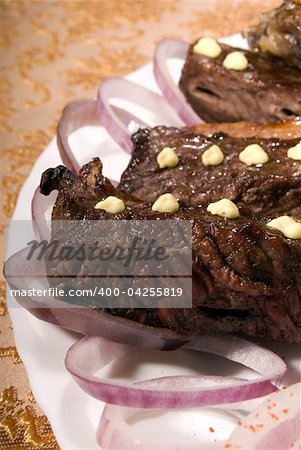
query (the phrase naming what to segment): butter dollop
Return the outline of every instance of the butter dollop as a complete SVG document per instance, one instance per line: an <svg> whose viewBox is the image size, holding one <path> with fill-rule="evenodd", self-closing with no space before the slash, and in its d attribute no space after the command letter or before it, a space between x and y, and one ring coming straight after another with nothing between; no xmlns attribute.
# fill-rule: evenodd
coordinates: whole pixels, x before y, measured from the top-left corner
<svg viewBox="0 0 301 450"><path fill-rule="evenodd" d="M288 153L287 151L287 156L292 159L295 160L301 160L301 142L296 145L296 146L289 148Z"/></svg>
<svg viewBox="0 0 301 450"><path fill-rule="evenodd" d="M222 49L217 40L213 38L209 37L204 37L200 39L199 39L197 43L193 46L193 52L197 54L201 54L208 57L212 58L216 58L217 57L221 54L222 50Z"/></svg>
<svg viewBox="0 0 301 450"><path fill-rule="evenodd" d="M239 210L237 206L230 200L225 198L213 203L208 204L207 211L211 213L212 215L216 215L227 218L232 219L236 218L240 216Z"/></svg>
<svg viewBox="0 0 301 450"><path fill-rule="evenodd" d="M179 204L177 200L172 194L168 193L162 195L156 200L152 206L152 210L158 212L174 213L178 211L179 209Z"/></svg>
<svg viewBox="0 0 301 450"><path fill-rule="evenodd" d="M301 223L296 221L292 217L288 216L281 216L277 218L272 220L267 223L267 227L280 231L285 237L293 239L301 239Z"/></svg>
<svg viewBox="0 0 301 450"><path fill-rule="evenodd" d="M245 70L248 66L248 60L244 54L245 53L243 53L239 51L235 51L230 53L224 58L223 65L226 69L232 70L241 71Z"/></svg>
<svg viewBox="0 0 301 450"><path fill-rule="evenodd" d="M205 151L202 155L202 162L205 166L212 165L219 165L223 162L224 158L224 154L219 146L214 144Z"/></svg>
<svg viewBox="0 0 301 450"><path fill-rule="evenodd" d="M239 160L247 165L253 165L262 164L266 163L269 159L268 155L260 145L256 144L251 144L246 147L239 155Z"/></svg>
<svg viewBox="0 0 301 450"><path fill-rule="evenodd" d="M157 156L157 162L160 168L162 169L168 167L175 167L178 165L179 161L178 155L176 153L173 148L168 147L164 147Z"/></svg>
<svg viewBox="0 0 301 450"><path fill-rule="evenodd" d="M97 209L101 209L107 211L105 212L116 214L124 212L125 208L125 206L124 202L120 199L114 196L108 196L107 198L97 203L94 208Z"/></svg>

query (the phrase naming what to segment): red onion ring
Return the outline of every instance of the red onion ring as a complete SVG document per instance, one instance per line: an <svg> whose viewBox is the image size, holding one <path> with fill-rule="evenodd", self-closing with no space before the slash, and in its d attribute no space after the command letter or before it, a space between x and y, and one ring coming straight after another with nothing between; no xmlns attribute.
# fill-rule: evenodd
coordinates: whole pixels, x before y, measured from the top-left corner
<svg viewBox="0 0 301 450"><path fill-rule="evenodd" d="M101 125L97 111L97 105L96 101L85 100L71 103L65 107L59 120L57 128L57 144L62 161L72 172L77 173L79 172L81 166L75 157L68 141L69 135L82 127L87 126L94 126ZM123 121L129 123L135 119L135 116L120 108L114 107L112 109L113 113ZM32 205L33 215L38 216L39 214L34 205ZM115 186L117 186L118 182L110 178L111 183ZM39 201L35 202L35 197L32 202L38 204L42 203Z"/></svg>
<svg viewBox="0 0 301 450"><path fill-rule="evenodd" d="M78 173L81 167L74 155L68 141L69 135L82 127L87 126L95 126L100 125L99 118L97 112L97 101L87 100L80 101L71 103L65 107L59 120L57 128L57 143L62 161L73 173ZM119 108L115 108L118 112L119 116L126 120L130 121L133 118L127 112ZM118 182L114 180L110 179L111 183L115 186L117 186ZM39 213L35 211L35 216Z"/></svg>
<svg viewBox="0 0 301 450"><path fill-rule="evenodd" d="M106 405L99 423L96 435L97 443L105 450L185 450L219 450L223 449L266 450L270 448L277 450L283 450L291 448L296 444L293 448L298 449L298 437L300 440L300 382L283 390L272 394L249 414L245 419L237 421L238 425L228 441L221 441L205 444L189 442L176 442L172 435L169 441L156 440L156 434L152 437L140 435L136 435L132 432L131 421L141 415L142 409L121 407L114 405ZM152 386L153 382L152 380L139 383L145 387Z"/></svg>
<svg viewBox="0 0 301 450"><path fill-rule="evenodd" d="M189 438L180 442L176 441L173 435L170 439L166 439L166 432L164 428L160 434L157 429L152 437L137 435L133 433L131 424L133 419L146 412L140 408L133 408L121 407L117 405L107 404L104 409L102 414L96 434L96 439L99 446L104 450L179 450L214 450L225 450L226 441L202 444L201 448L199 442L189 442ZM148 380L137 383L137 385L147 388L153 386L155 380ZM220 381L217 376L217 380L212 380L213 385L218 384ZM163 432L165 438L163 443L161 437ZM229 379L230 382L235 379ZM158 412L158 410L153 411Z"/></svg>
<svg viewBox="0 0 301 450"><path fill-rule="evenodd" d="M190 340L193 336L183 334L167 329L150 327L128 319L112 315L103 311L96 311L92 309L71 306L67 303L57 299L50 293L44 297L18 296L16 299L18 303L39 319L85 335L91 335L104 337L114 342L119 342L143 348L158 349L166 350L176 348ZM26 259L29 250L25 248L10 257L4 264L4 275L10 288L13 289L27 290L27 292L38 284L38 289L47 289L50 287L47 281L47 277L44 264L40 261L31 261L31 272L36 276L31 278L28 274L29 263Z"/></svg>
<svg viewBox="0 0 301 450"><path fill-rule="evenodd" d="M198 116L187 102L185 97L173 79L169 71L167 64L167 60L173 58L177 58L185 60L189 46L190 45L181 40L176 40L168 39L162 41L156 46L153 63L155 79L163 94L166 99L185 123L188 125L195 125L201 121L200 117Z"/></svg>
<svg viewBox="0 0 301 450"><path fill-rule="evenodd" d="M69 136L79 128L90 125L103 125L112 137L127 153L131 154L132 150L131 132L132 124L144 127L148 125L131 113L122 108L111 105L111 100L116 97L122 100L132 101L137 105L146 109L153 115L160 124L164 123L178 126L182 126L183 122L177 118L173 110L162 96L139 85L123 78L113 78L104 81L99 88L97 101L89 100L85 100L71 103L65 107L59 120L57 128L57 145L63 162L73 173L78 173L80 169L80 165L74 155L68 141ZM118 184L112 180L114 185Z"/></svg>
<svg viewBox="0 0 301 450"><path fill-rule="evenodd" d="M145 408L181 408L219 405L248 400L266 395L276 390L275 384L281 380L286 370L286 365L276 354L253 343L231 336L212 336L207 335L198 337L180 348L207 352L226 357L228 359L242 364L260 373L260 377L253 380L236 380L229 385L228 379L225 380L226 386L212 387L209 383L204 384L204 377L171 377L154 380L154 386L146 388L136 384L123 383L100 378L93 376L95 372L121 357L137 351L135 347L113 343L99 337L85 337L73 345L67 353L65 363L66 367L81 388L95 398L106 402L125 406Z"/></svg>
<svg viewBox="0 0 301 450"><path fill-rule="evenodd" d="M75 173L79 173L80 165L74 156L68 141L70 134L82 127L89 125L99 125L99 121L96 108L96 102L92 100L85 100L71 103L64 108L57 127L57 143L62 161L69 169Z"/></svg>
<svg viewBox="0 0 301 450"><path fill-rule="evenodd" d="M180 120L176 118L172 109L162 96L135 83L125 79L116 77L104 81L99 88L97 100L97 105L99 117L101 122L111 136L126 152L131 154L132 150L131 134L128 126L130 121L138 123L141 126L148 126L143 122L131 114L126 117L120 115L120 109L118 114L116 114L116 108L112 107L110 101L114 98L130 101L141 107L145 108L151 112L156 119L162 123L171 125L182 126L183 124Z"/></svg>

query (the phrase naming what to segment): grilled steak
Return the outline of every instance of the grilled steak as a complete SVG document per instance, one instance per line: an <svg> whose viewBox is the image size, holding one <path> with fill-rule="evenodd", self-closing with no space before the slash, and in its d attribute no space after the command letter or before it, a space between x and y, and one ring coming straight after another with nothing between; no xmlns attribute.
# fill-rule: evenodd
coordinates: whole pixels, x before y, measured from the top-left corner
<svg viewBox="0 0 301 450"><path fill-rule="evenodd" d="M301 70L301 4L300 0L285 0L281 6L276 9L261 15L259 23L249 29L246 33L250 47L255 50L282 58L286 64L297 67Z"/></svg>
<svg viewBox="0 0 301 450"><path fill-rule="evenodd" d="M97 158L82 168L79 177L74 176L69 170L61 166L45 171L41 181L41 192L46 195L56 188L59 192L52 214L52 219L103 220L159 219L188 220L192 221L192 237L193 307L184 309L132 309L128 307L107 311L153 326L167 327L183 332L196 330L202 333L217 332L242 332L252 336L259 336L287 342L301 342L301 304L300 300L301 288L301 248L300 241L287 239L280 233L266 227L267 218L253 219L251 209L240 206L240 217L236 219L227 219L208 213L204 207L188 206L181 202L179 211L175 214L152 212L150 203L138 199L113 187L107 179L102 176L102 165ZM122 213L113 215L94 208L95 204L110 195L123 199L127 209ZM52 276L61 276L60 265L55 262L48 266ZM86 280L78 277L77 286L84 289ZM60 280L51 277L48 282L56 285Z"/></svg>
<svg viewBox="0 0 301 450"><path fill-rule="evenodd" d="M210 58L193 52L193 46L190 47L183 69L179 85L188 102L199 116L207 122L233 122L243 120L247 120L264 123L281 121L291 117L301 115L301 73L299 69L286 66L282 60L244 50L243 52L249 63L247 69L240 71L226 69L223 65L223 61L228 54L234 51L243 51L223 44L221 54L216 58Z"/></svg>
<svg viewBox="0 0 301 450"><path fill-rule="evenodd" d="M251 138L234 138L222 133L214 133L211 137L207 137L200 133L189 130L183 130L171 127L160 126L152 129L141 129L133 135L133 152L131 160L126 170L122 176L119 188L131 193L138 197L152 202L161 194L169 192L188 204L197 205L206 205L223 197L227 198L235 202L239 201L253 208L256 214L271 215L279 215L287 213L301 217L301 179L300 162L287 157L287 150L298 143L300 139L290 140ZM249 166L239 161L238 155L247 146L254 143L260 144L269 156L269 161L263 165L255 166ZM164 147L171 147L175 150L179 158L179 163L176 167L160 169L157 163L157 155ZM201 157L205 150L214 144L218 145L223 151L225 158L222 164L215 166L204 166Z"/></svg>

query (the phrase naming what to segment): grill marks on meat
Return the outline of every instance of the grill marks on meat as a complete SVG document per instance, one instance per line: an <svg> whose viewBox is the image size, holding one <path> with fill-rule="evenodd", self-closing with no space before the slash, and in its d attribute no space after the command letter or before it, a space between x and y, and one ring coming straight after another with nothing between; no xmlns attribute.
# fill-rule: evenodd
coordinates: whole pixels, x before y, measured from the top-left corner
<svg viewBox="0 0 301 450"><path fill-rule="evenodd" d="M223 62L227 54L233 51L240 50L221 43L222 53L216 58L212 59L193 52L193 44L190 48L183 68L179 85L188 102L199 116L207 122L234 122L244 120L248 120L261 123L282 121L292 117L301 115L301 72L296 68L288 67L280 60L257 53L242 50L249 62L248 68L243 71L229 70L223 67Z"/></svg>
<svg viewBox="0 0 301 450"><path fill-rule="evenodd" d="M300 242L285 239L281 233L268 229L265 225L267 219L253 219L252 211L241 205L239 219L230 220L209 214L204 207L186 205L180 201L180 210L175 214L152 212L150 202L140 200L123 191L116 190L103 175L100 160L95 159L83 168L78 178L64 168L49 169L42 175L41 192L47 195L54 189L60 190L51 216L54 220L76 219L105 220L109 219L124 220L136 219L140 220L155 219L192 220L192 240L193 257L192 263L193 279L193 309L132 309L126 304L123 309L110 309L109 313L119 315L148 325L172 328L184 333L199 332L203 333L216 332L242 332L250 335L291 342L301 342L301 306L300 297L301 247ZM124 212L113 216L102 210L94 209L95 203L109 195L115 195L125 202L126 208ZM60 276L60 267L57 263L50 268L52 276ZM76 278L77 287L85 288L85 278ZM51 277L49 281L52 285L61 281ZM85 239L84 222L82 239Z"/></svg>
<svg viewBox="0 0 301 450"><path fill-rule="evenodd" d="M301 217L301 177L300 162L287 157L287 150L298 143L300 139L288 140L253 138L237 138L221 133L214 133L211 137L189 130L183 130L171 127L160 126L152 129L141 129L133 135L133 151L131 161L122 176L119 188L131 193L138 197L152 202L161 194L169 192L188 204L205 205L225 197L235 202L239 201L251 207L256 214L273 215L292 214ZM246 146L255 143L260 144L269 155L270 160L260 167L246 165L239 161L238 155ZM165 147L172 147L180 158L178 167L163 170L159 168L156 160L157 154ZM204 166L201 159L203 152L213 144L219 145L224 153L226 159L220 166Z"/></svg>

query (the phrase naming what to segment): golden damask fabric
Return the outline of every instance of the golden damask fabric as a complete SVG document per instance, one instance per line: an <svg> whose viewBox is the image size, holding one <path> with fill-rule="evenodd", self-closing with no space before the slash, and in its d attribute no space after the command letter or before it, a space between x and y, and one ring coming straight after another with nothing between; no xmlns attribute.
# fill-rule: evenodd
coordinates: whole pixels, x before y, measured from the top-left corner
<svg viewBox="0 0 301 450"><path fill-rule="evenodd" d="M13 212L18 194L35 161L54 135L57 122L64 105L72 100L94 97L99 83L109 76L122 76L136 69L151 59L156 42L163 38L172 37L193 41L201 35L224 36L240 31L257 18L259 13L281 4L278 0L89 0L85 1L25 0L0 1L0 130L1 136L0 149L1 161L0 170L1 208L0 223L1 241L0 248L2 261L4 253L4 229ZM28 383L24 367L15 348L12 327L5 304L5 283L0 280L0 449L58 449L57 444L49 423L35 402Z"/></svg>

